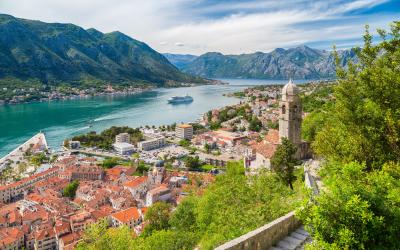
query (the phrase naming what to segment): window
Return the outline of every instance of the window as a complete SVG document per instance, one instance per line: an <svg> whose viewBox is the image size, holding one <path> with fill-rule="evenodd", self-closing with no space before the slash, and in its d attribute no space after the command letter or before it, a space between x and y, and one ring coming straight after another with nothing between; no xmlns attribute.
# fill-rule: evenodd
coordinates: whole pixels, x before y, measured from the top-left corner
<svg viewBox="0 0 400 250"><path fill-rule="evenodd" d="M282 111L282 114L285 114L286 112L286 107L284 104L282 107L281 113Z"/></svg>

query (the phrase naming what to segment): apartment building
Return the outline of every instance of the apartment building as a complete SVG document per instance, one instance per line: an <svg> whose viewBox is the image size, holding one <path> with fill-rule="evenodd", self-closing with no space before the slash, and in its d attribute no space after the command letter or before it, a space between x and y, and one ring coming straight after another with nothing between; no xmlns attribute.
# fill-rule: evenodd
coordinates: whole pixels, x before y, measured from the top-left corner
<svg viewBox="0 0 400 250"><path fill-rule="evenodd" d="M145 141L142 141L138 143L138 148L143 151L146 151L156 149L165 146L165 137L163 136L151 135L147 135Z"/></svg>
<svg viewBox="0 0 400 250"><path fill-rule="evenodd" d="M175 131L175 135L177 138L191 140L193 136L193 126L189 124L179 124L178 126L177 124Z"/></svg>
<svg viewBox="0 0 400 250"><path fill-rule="evenodd" d="M121 133L117 135L116 134L115 141L117 143L129 143L130 141L130 135L127 133Z"/></svg>

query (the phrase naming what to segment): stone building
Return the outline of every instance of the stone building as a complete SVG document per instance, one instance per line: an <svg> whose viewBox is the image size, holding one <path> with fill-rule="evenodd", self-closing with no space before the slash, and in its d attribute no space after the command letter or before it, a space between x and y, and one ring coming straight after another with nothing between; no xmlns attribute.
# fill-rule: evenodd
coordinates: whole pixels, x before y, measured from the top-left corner
<svg viewBox="0 0 400 250"><path fill-rule="evenodd" d="M292 143L297 144L301 143L301 130L302 114L302 110L298 87L290 80L288 84L283 87L281 100L279 106L280 110L279 121L279 133L280 143L282 138L288 138Z"/></svg>
<svg viewBox="0 0 400 250"><path fill-rule="evenodd" d="M265 139L261 142L251 145L245 154L244 163L246 168L251 172L253 172L261 168L271 168L270 160L274 154L277 147L282 142L282 138L287 138L297 147L297 151L295 157L299 159L302 159L310 157L310 148L308 143L301 140L302 109L301 101L299 95L299 89L291 80L282 88L282 93L281 100L279 104L279 132L275 130L270 129Z"/></svg>

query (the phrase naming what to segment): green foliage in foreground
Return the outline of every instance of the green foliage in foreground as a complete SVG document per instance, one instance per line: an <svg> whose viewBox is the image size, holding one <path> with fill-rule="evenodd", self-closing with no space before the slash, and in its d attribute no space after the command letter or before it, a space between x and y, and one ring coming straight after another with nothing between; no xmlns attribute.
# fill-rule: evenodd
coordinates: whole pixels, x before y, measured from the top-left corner
<svg viewBox="0 0 400 250"><path fill-rule="evenodd" d="M312 202L306 201L303 208L297 213L303 221L307 224L307 228L312 234L314 241L311 249L400 249L400 243L399 239L400 233L400 165L392 164L385 164L382 170L375 170L367 173L365 165L354 163L344 165L331 164L325 167L326 177L323 182L327 184L328 192L324 192Z"/></svg>
<svg viewBox="0 0 400 250"><path fill-rule="evenodd" d="M364 47L358 54L360 61L356 64L349 64L348 69L338 68L339 83L334 92L334 102L311 114L310 119L305 120L306 135L313 141L313 149L327 160L321 171L324 187L319 196L306 199L298 214L313 237L312 249L400 249L400 112L400 22L394 22L390 33L381 30L377 32L382 36L383 42L373 46L371 34L367 31L364 37L365 41Z"/></svg>
<svg viewBox="0 0 400 250"><path fill-rule="evenodd" d="M74 181L70 183L64 188L63 192L63 196L71 198L74 198L77 190L79 186L79 181L75 180Z"/></svg>
<svg viewBox="0 0 400 250"><path fill-rule="evenodd" d="M103 131L99 134L95 132L89 132L88 134L76 136L71 139L75 141L80 141L83 146L94 147L102 148L107 150L112 149L112 145L115 141L115 136L121 133L127 133L130 135L130 139L131 143L136 143L143 139L143 135L141 131L136 128L136 129L128 127L118 127L114 126L110 128Z"/></svg>
<svg viewBox="0 0 400 250"><path fill-rule="evenodd" d="M315 138L313 147L317 154L337 161L344 160L348 162L352 161L363 162L370 168L380 168L386 161L400 161L400 45L400 22L393 22L391 32L379 31L384 41L378 44L374 45L368 30L364 36L364 47L358 52L359 62L355 64L349 64L348 68L338 68L338 84L334 90L334 103L332 108L320 111L321 115L314 115L313 123L318 125L313 130L318 132L314 137L311 133L310 138Z"/></svg>
<svg viewBox="0 0 400 250"><path fill-rule="evenodd" d="M137 238L127 237L126 228L109 229L93 236L92 232L102 225L90 227L89 233L85 234L84 241L80 243L78 249L181 249L192 249L198 246L202 249L212 249L225 242L244 234L281 216L294 209L303 198L303 183L300 177L294 184L294 191L281 182L276 175L270 172L264 172L257 176L248 177L244 176L244 169L241 163L229 163L226 174L217 176L216 181L207 188L202 196L191 195L184 199L171 214L165 216L169 221L160 220L156 215L152 220L157 221L155 229L150 223L147 227L153 227L150 233L145 233ZM124 239L127 243L115 248L110 246L115 246L114 242L118 242ZM169 209L156 209L156 214L164 214ZM162 208L166 205L156 205Z"/></svg>

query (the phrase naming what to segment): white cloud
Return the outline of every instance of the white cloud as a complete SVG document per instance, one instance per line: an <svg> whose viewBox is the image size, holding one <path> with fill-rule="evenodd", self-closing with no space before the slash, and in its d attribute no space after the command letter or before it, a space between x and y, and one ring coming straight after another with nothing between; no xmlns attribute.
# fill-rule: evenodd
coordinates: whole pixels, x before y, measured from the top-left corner
<svg viewBox="0 0 400 250"><path fill-rule="evenodd" d="M260 51L269 51L277 47L288 47L310 42L360 38L363 32L363 26L368 22L373 27L386 27L389 21L394 20L392 16L343 16L346 12L373 7L388 0L357 0L350 3L343 3L343 0L319 1L294 0L288 1L270 1L264 0L240 1L228 4L220 1L212 5L205 5L202 0L120 0L116 1L102 0L14 0L0 3L1 12L24 18L40 20L50 22L64 22L73 23L88 28L93 27L104 32L118 30L146 43L161 52L201 54L210 51L216 51L233 54Z"/></svg>
<svg viewBox="0 0 400 250"><path fill-rule="evenodd" d="M176 46L181 47L185 46L185 44L180 42L176 42L175 45Z"/></svg>

